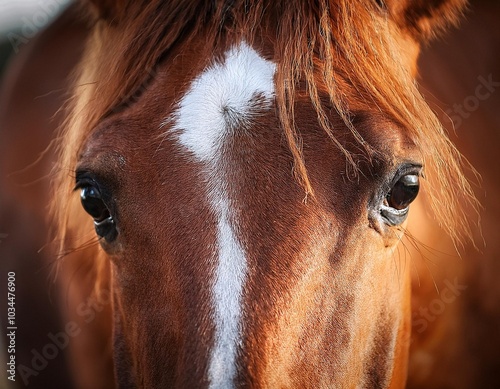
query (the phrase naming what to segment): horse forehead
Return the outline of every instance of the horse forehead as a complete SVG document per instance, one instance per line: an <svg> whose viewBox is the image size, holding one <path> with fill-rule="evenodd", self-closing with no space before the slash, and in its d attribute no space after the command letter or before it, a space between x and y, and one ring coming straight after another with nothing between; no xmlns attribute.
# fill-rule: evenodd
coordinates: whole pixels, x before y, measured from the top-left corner
<svg viewBox="0 0 500 389"><path fill-rule="evenodd" d="M269 109L274 95L274 76L277 66L272 62L263 58L257 51L245 42L241 42L227 50L221 61L215 61L192 81L189 88L179 101L177 109L164 121L163 125L173 124L172 129L178 136L179 142L194 154L198 160L207 161L211 159L219 148L226 135L230 134L239 129L248 128L256 117L265 110Z"/></svg>

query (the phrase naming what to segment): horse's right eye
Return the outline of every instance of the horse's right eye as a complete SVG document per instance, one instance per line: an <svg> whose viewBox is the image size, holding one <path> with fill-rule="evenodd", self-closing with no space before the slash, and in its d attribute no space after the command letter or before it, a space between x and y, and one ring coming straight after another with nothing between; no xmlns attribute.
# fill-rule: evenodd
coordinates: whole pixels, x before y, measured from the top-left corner
<svg viewBox="0 0 500 389"><path fill-rule="evenodd" d="M88 185L81 188L80 196L82 205L84 209L94 220L94 224L97 235L105 239L109 242L113 241L117 236L117 232L114 220L107 206L104 201L98 188L94 186Z"/></svg>
<svg viewBox="0 0 500 389"><path fill-rule="evenodd" d="M103 200L99 191L97 188L90 186L86 186L81 189L81 194L80 194L82 206L89 215L92 216L95 221L99 222L109 217L110 215L109 211Z"/></svg>

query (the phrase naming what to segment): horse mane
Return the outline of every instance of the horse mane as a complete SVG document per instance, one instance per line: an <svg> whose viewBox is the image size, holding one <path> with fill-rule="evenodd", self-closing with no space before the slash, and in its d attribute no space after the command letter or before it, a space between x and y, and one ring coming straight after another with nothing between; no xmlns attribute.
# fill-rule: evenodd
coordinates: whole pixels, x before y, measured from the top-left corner
<svg viewBox="0 0 500 389"><path fill-rule="evenodd" d="M338 141L326 114L329 110L322 96L326 93L330 104L338 112L367 153L373 152L351 123L349 101L344 86L348 84L357 97L400 124L421 151L425 162L427 194L436 218L449 235L457 242L472 233L466 209L478 209L470 182L464 177L463 168L467 163L449 139L436 116L427 105L417 88L410 70L405 65L401 48L395 37L404 24L411 36L422 40L432 33L430 29L415 22L405 24L403 19L394 21L382 13L396 11L380 9L381 1L322 0L310 1L288 0L232 0L210 1L189 0L153 1L147 2L122 0L113 12L104 7L91 14L92 32L84 59L81 64L71 107L71 114L61 136L60 147L60 172L56 180L57 199L52 206L62 236L68 225L72 208L70 199L72 187L68 179L68 168L74 168L79 148L97 123L129 100L147 79L157 64L166 58L179 45L194 39L205 39L207 47L215 47L231 34L255 42L264 30L276 32L275 49L277 60L276 87L276 102L283 129L295 162L295 175L307 194L314 195L302 154L301 138L294 121L295 94L299 82L305 83L310 100L317 114L319 125L344 154L348 163L356 167L353 157ZM440 8L436 5L436 12L448 13L447 21L458 18L455 9ZM442 20L438 28L447 24ZM406 18L417 17L407 14Z"/></svg>

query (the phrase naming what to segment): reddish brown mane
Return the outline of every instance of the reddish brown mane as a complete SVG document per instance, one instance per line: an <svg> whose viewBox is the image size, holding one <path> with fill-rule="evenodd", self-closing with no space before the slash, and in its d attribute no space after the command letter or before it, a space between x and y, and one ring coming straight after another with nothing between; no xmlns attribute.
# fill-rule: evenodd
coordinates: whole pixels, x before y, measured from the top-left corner
<svg viewBox="0 0 500 389"><path fill-rule="evenodd" d="M124 1L111 13L111 6L101 8L101 14L93 19L93 33L76 87L71 117L61 139L61 167L57 185L59 191L54 209L63 236L71 209L68 169L74 167L79 148L98 121L124 104L147 80L158 62L166 60L176 45L203 38L209 50L230 37L240 36L250 41L258 40L262 29L276 26L275 56L278 64L276 79L276 101L283 128L295 161L296 175L308 194L313 194L302 155L300 132L294 126L294 106L295 90L299 81L306 83L310 98L317 113L319 125L344 153L348 162L353 163L349 154L337 141L326 115L329 105L340 113L360 143L370 152L368 146L350 123L350 105L355 101L375 107L404 127L422 152L426 164L427 190L436 217L451 236L457 240L469 233L469 224L459 204L465 202L475 208L475 202L470 185L462 174L462 158L445 134L438 120L418 92L405 59L405 42L396 41L392 32L404 24L414 38L423 41L432 33L428 24L429 14L415 12L417 1L406 3L413 10L401 13L396 5L386 10L377 7L377 2L353 2L349 0L304 2L298 1L236 1L205 2L193 1L150 2L146 6L140 2ZM442 5L438 0L432 9L438 17L438 29L451 20L456 20L462 0Z"/></svg>

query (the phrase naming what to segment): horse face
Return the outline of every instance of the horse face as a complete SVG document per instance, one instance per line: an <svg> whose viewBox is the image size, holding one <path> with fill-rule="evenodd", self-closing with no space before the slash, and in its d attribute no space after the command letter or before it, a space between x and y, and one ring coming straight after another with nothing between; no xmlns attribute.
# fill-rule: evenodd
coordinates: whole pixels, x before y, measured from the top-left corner
<svg viewBox="0 0 500 389"><path fill-rule="evenodd" d="M97 233L113 262L116 292L115 329L117 365L133 366L132 382L193 384L203 382L222 387L231 381L297 385L327 377L336 383L345 382L353 372L368 385L389 383L394 358L405 352L397 347L405 321L404 313L407 267L394 252L410 201L415 197L422 163L412 144L396 124L361 106L353 121L361 135L384 157L368 158L340 117L331 113L337 138L354 157L358 172L347 165L345 157L317 126L310 100L299 97L296 103L297 126L303 137L304 153L315 194L308 199L293 175L293 158L284 140L274 105L274 63L245 43L240 41L192 79L178 97L163 93L172 89L170 78L189 79L191 74L181 74L195 59L188 55L158 73L156 80L134 106L104 121L87 141L76 172L84 207L95 219ZM319 368L325 376L314 376Z"/></svg>
<svg viewBox="0 0 500 389"><path fill-rule="evenodd" d="M276 104L276 62L270 45L233 40L217 53L207 53L202 42L193 42L160 66L135 102L102 119L82 145L76 169L76 183L84 210L91 215L104 252L112 264L114 299L114 356L118 383L123 386L231 387L236 384L268 387L337 386L387 387L404 385L409 331L408 302L409 294L408 267L396 251L411 202L416 198L423 162L420 153L401 125L354 95L355 89L346 80L344 92L349 101L350 119L364 145L332 106L326 113L338 144L318 127L318 117L304 85L295 90L294 119L302 140L303 157L314 193L308 196L293 174L295 160L285 140ZM397 38L402 42L413 39L406 33ZM414 54L408 55L408 67L413 67ZM325 91L319 89L320 99L327 100Z"/></svg>

